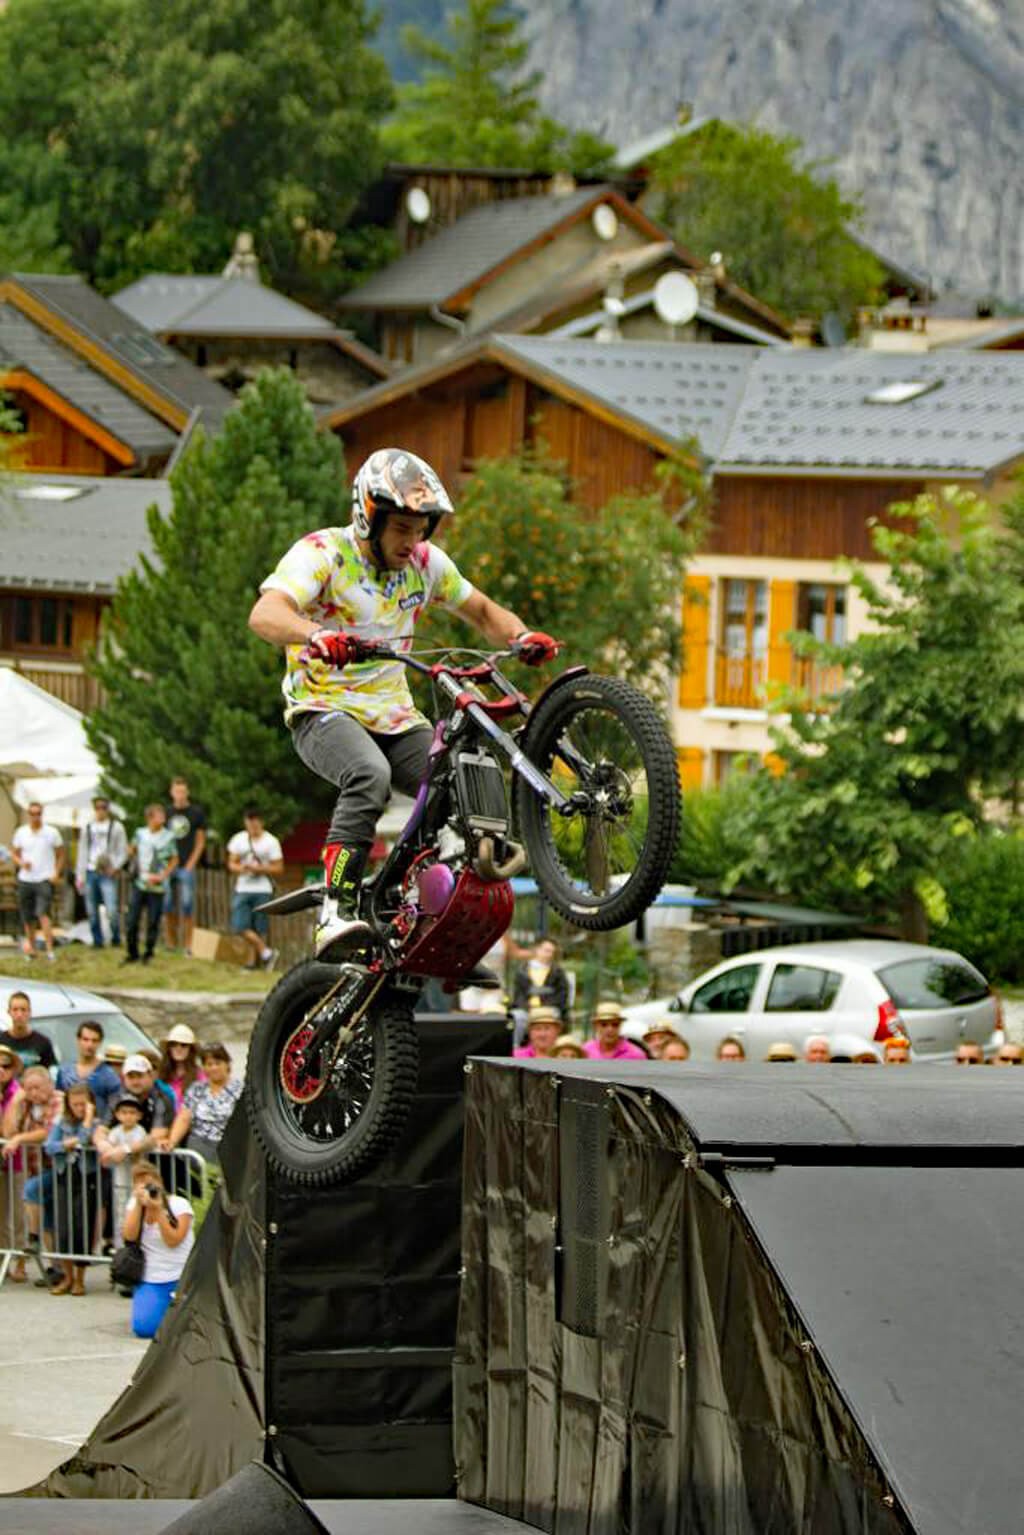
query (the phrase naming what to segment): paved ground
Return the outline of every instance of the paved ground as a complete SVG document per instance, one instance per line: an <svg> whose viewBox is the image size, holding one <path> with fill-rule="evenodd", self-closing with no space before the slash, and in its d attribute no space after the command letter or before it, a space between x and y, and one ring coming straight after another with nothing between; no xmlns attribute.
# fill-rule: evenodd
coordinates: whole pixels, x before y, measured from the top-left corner
<svg viewBox="0 0 1024 1535"><path fill-rule="evenodd" d="M6 1281L0 1291L0 1461L0 1495L29 1486L63 1461L83 1442L90 1430L127 1384L147 1345L131 1335L129 1325L130 1302L110 1290L106 1266L87 1269L85 1298L54 1297L30 1284L18 1286Z"/></svg>

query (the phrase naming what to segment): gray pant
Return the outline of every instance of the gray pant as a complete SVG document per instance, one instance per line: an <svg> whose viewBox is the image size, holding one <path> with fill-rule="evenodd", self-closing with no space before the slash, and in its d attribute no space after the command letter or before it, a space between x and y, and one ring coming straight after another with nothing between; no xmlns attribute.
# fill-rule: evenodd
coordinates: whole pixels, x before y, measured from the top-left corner
<svg viewBox="0 0 1024 1535"><path fill-rule="evenodd" d="M433 732L424 725L395 735L373 734L347 715L339 712L301 714L292 726L294 748L303 762L315 773L340 789L326 840L364 849L372 843L377 822L389 798L392 784L402 792L414 796L425 771Z"/></svg>

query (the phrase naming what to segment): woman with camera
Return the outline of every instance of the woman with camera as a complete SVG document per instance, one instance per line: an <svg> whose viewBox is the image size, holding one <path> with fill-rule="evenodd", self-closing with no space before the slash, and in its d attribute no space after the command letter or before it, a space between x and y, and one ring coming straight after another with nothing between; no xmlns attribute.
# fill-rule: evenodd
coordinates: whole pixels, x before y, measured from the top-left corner
<svg viewBox="0 0 1024 1535"><path fill-rule="evenodd" d="M139 1338L152 1338L163 1320L194 1243L192 1207L183 1197L167 1194L159 1171L153 1163L142 1161L132 1170L132 1194L125 1211L122 1232L125 1243L140 1243L145 1261L143 1280L134 1289L132 1309L132 1331Z"/></svg>

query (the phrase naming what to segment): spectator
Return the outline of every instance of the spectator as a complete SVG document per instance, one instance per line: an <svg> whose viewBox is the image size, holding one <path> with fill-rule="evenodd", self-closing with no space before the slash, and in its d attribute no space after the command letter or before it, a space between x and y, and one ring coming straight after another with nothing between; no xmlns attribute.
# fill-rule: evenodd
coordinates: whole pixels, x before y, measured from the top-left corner
<svg viewBox="0 0 1024 1535"><path fill-rule="evenodd" d="M979 1043L972 1040L962 1040L957 1048L953 1063L959 1066L965 1065L985 1064L983 1048Z"/></svg>
<svg viewBox="0 0 1024 1535"><path fill-rule="evenodd" d="M204 855L207 837L205 812L201 806L191 802L188 781L181 775L173 777L169 787L170 803L166 811L167 823L176 843L176 861L171 872L166 892L165 907L168 946L173 949L181 946L186 954L191 953L195 899L195 870Z"/></svg>
<svg viewBox="0 0 1024 1535"><path fill-rule="evenodd" d="M883 1046L884 1064L889 1065L906 1065L911 1064L911 1045L909 1039L900 1035L894 1035L886 1039Z"/></svg>
<svg viewBox="0 0 1024 1535"><path fill-rule="evenodd" d="M119 1082L121 1081L125 1061L127 1057L127 1049L122 1045L114 1043L104 1046L104 1061L117 1074Z"/></svg>
<svg viewBox="0 0 1024 1535"><path fill-rule="evenodd" d="M132 849L136 853L138 870L132 890L127 922L127 954L123 964L139 962L138 940L141 917L144 910L147 921L145 963L150 961L155 950L167 884L178 864L175 837L165 823L165 810L161 804L151 803L145 810L146 824L136 831Z"/></svg>
<svg viewBox="0 0 1024 1535"><path fill-rule="evenodd" d="M87 1256L92 1250L98 1205L97 1161L91 1146L96 1106L94 1095L87 1083L77 1081L65 1094L62 1114L52 1127L44 1145L44 1151L52 1165L52 1193L48 1209L44 1210L44 1223L53 1231L57 1250ZM64 1277L51 1287L51 1294L85 1295L85 1263L72 1259L58 1260Z"/></svg>
<svg viewBox="0 0 1024 1535"><path fill-rule="evenodd" d="M652 1059L661 1059L664 1051L669 1042L681 1039L673 1023L666 1019L657 1022L649 1027L642 1036L644 1045Z"/></svg>
<svg viewBox="0 0 1024 1535"><path fill-rule="evenodd" d="M192 1208L185 1198L173 1194L168 1196L158 1169L153 1163L144 1161L132 1168L132 1190L122 1224L122 1236L125 1241L140 1241L145 1259L145 1276L133 1293L131 1326L134 1336L152 1339L163 1320L194 1243Z"/></svg>
<svg viewBox="0 0 1024 1535"><path fill-rule="evenodd" d="M554 1007L539 1006L530 1013L527 1025L527 1044L514 1048L514 1056L524 1058L552 1057L555 1052L555 1046L560 1033L561 1021L558 1011Z"/></svg>
<svg viewBox="0 0 1024 1535"><path fill-rule="evenodd" d="M126 1059L123 1074L123 1093L138 1100L142 1106L141 1123L155 1146L165 1150L175 1113L173 1092L157 1083L152 1064L142 1054L133 1054ZM102 1159L107 1147L111 1122L98 1126L94 1140Z"/></svg>
<svg viewBox="0 0 1024 1535"><path fill-rule="evenodd" d="M862 1050L853 1055L853 1063L858 1064L879 1064L878 1056L872 1050Z"/></svg>
<svg viewBox="0 0 1024 1535"><path fill-rule="evenodd" d="M109 923L111 945L118 946L120 942L120 909L118 875L127 860L127 838L123 824L111 815L109 799L98 794L93 800L93 816L85 825L80 836L76 872L76 885L80 894L84 896L94 948L103 948L104 933L100 917L100 908L105 909Z"/></svg>
<svg viewBox="0 0 1024 1535"><path fill-rule="evenodd" d="M659 1059L666 1061L686 1062L690 1059L690 1049L687 1041L677 1034L673 1037L669 1038L663 1045Z"/></svg>
<svg viewBox="0 0 1024 1535"><path fill-rule="evenodd" d="M1015 1066L1024 1065L1024 1047L1016 1043L1005 1042L997 1051L992 1061L992 1065L1003 1066Z"/></svg>
<svg viewBox="0 0 1024 1535"><path fill-rule="evenodd" d="M815 1064L826 1064L831 1062L832 1058L831 1044L827 1036L820 1034L812 1034L805 1039L804 1050L804 1062Z"/></svg>
<svg viewBox="0 0 1024 1535"><path fill-rule="evenodd" d="M788 1041L778 1041L771 1043L764 1058L767 1063L797 1062L798 1057L795 1047Z"/></svg>
<svg viewBox="0 0 1024 1535"><path fill-rule="evenodd" d="M113 1100L121 1091L120 1078L114 1068L100 1059L99 1051L105 1034L101 1024L91 1020L83 1020L76 1031L77 1055L75 1062L61 1065L57 1070L56 1086L65 1092L78 1083L88 1084L94 1098L97 1121L105 1120L109 1115Z"/></svg>
<svg viewBox="0 0 1024 1535"><path fill-rule="evenodd" d="M25 1248L37 1252L40 1245L40 1219L42 1198L53 1179L42 1168L41 1149L53 1125L61 1116L62 1098L55 1088L48 1071L43 1065L32 1065L24 1070L21 1080L21 1095L14 1101L5 1132L4 1159L14 1171L27 1174L23 1189L23 1208L26 1226ZM24 1280L24 1267L22 1263L20 1279Z"/></svg>
<svg viewBox="0 0 1024 1535"><path fill-rule="evenodd" d="M25 1068L34 1065L41 1065L47 1068L56 1066L56 1058L52 1043L48 1035L32 1028L31 1019L31 1001L24 991L14 991L8 999L9 1028L0 1033L0 1044L14 1050Z"/></svg>
<svg viewBox="0 0 1024 1535"><path fill-rule="evenodd" d="M556 1040L552 1054L555 1058L578 1059L587 1059L582 1040L572 1033L568 1033L559 1036Z"/></svg>
<svg viewBox="0 0 1024 1535"><path fill-rule="evenodd" d="M52 962L54 958L52 927L50 917L55 885L64 871L65 851L60 832L43 823L43 809L40 803L32 801L27 810L28 823L15 829L11 844L11 856L17 868L17 891L18 907L25 935L22 947L27 958L34 959L36 928L42 931L47 957Z"/></svg>
<svg viewBox="0 0 1024 1535"><path fill-rule="evenodd" d="M646 1052L621 1036L622 1012L618 1004L612 1001L599 1002L592 1019L596 1037L585 1042L584 1051L588 1058L601 1060L622 1059L647 1059Z"/></svg>
<svg viewBox="0 0 1024 1535"><path fill-rule="evenodd" d="M257 807L250 805L244 811L244 829L232 836L227 845L228 868L236 877L231 913L231 930L242 935L251 952L251 959L244 968L254 970L260 967L271 969L277 956L266 942L269 929L269 915L256 909L274 893L273 878L282 874L284 865L281 845L277 838L265 830L261 814Z"/></svg>
<svg viewBox="0 0 1024 1535"><path fill-rule="evenodd" d="M567 1021L569 1008L569 979L565 970L558 964L559 952L557 942L544 936L537 941L532 956L514 971L511 1007L520 1029L524 1030L530 1010L541 1005L554 1008L563 1021Z"/></svg>
<svg viewBox="0 0 1024 1535"><path fill-rule="evenodd" d="M229 1120L243 1089L242 1081L231 1076L231 1057L224 1044L216 1043L205 1046L201 1051L201 1062L207 1081L195 1083L186 1093L183 1107L175 1118L168 1147L176 1147L187 1140L188 1149L196 1151L208 1162L219 1165L219 1146Z"/></svg>
<svg viewBox="0 0 1024 1535"><path fill-rule="evenodd" d="M131 1190L132 1168L153 1144L142 1123L143 1105L131 1095L122 1094L113 1106L114 1124L108 1128L103 1139L104 1148L100 1159L102 1167L112 1169L112 1186L114 1213L114 1229L118 1237Z"/></svg>
<svg viewBox="0 0 1024 1535"><path fill-rule="evenodd" d="M721 1062L744 1062L746 1058L745 1050L741 1041L733 1036L727 1036L720 1041L715 1057Z"/></svg>
<svg viewBox="0 0 1024 1535"><path fill-rule="evenodd" d="M15 1168L15 1159L0 1159L0 1251L19 1249L22 1245L22 1211L24 1179L20 1167ZM21 1097L19 1079L22 1069L21 1058L7 1046L0 1046L0 1139L5 1139L13 1130L15 1106ZM18 1258L12 1266L12 1277L18 1282L25 1282L24 1259ZM13 1268L20 1268L20 1275L13 1274Z"/></svg>
<svg viewBox="0 0 1024 1535"><path fill-rule="evenodd" d="M173 1026L166 1037L161 1041L162 1053L156 1072L159 1082L173 1092L176 1113L182 1106L186 1091L198 1080L205 1080L205 1075L199 1067L198 1056L198 1047L194 1031L186 1023Z"/></svg>

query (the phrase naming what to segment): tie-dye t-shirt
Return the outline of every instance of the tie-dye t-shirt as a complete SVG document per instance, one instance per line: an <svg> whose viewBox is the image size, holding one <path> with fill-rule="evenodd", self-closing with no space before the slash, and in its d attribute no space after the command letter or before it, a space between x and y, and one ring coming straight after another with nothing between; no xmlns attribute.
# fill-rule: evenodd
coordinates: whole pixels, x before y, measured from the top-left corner
<svg viewBox="0 0 1024 1535"><path fill-rule="evenodd" d="M417 623L431 601L453 610L463 605L474 590L449 557L433 543L418 544L411 563L403 570L381 573L361 554L352 527L314 531L293 545L260 590L281 590L294 600L303 613L322 626L354 633L361 638L388 640L396 649L411 650ZM287 722L304 712L339 711L350 715L367 729L380 734L397 734L427 722L412 701L405 667L399 662L372 660L337 668L305 655L303 646L288 646L286 653L286 672L282 687Z"/></svg>

